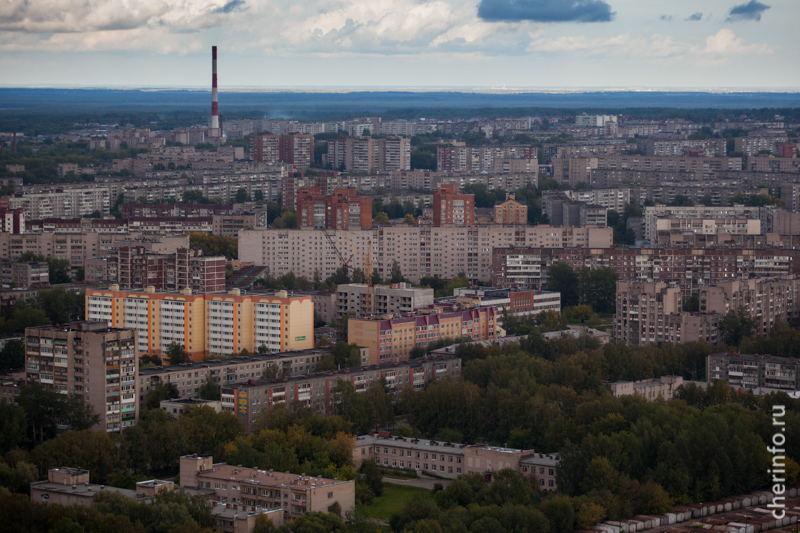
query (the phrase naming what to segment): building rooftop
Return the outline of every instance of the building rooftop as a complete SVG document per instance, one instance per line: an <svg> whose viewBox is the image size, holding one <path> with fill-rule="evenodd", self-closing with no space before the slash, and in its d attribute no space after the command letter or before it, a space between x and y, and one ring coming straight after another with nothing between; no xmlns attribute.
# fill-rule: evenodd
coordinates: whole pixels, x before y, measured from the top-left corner
<svg viewBox="0 0 800 533"><path fill-rule="evenodd" d="M272 487L286 487L296 491L304 491L320 487L326 487L348 483L354 483L354 481L344 481L326 478L294 474L287 472L276 472L272 470L263 470L239 467L222 463L218 463L213 465L211 470L204 470L198 473L198 478L209 479L217 479L221 481L235 481L247 484L259 484Z"/></svg>

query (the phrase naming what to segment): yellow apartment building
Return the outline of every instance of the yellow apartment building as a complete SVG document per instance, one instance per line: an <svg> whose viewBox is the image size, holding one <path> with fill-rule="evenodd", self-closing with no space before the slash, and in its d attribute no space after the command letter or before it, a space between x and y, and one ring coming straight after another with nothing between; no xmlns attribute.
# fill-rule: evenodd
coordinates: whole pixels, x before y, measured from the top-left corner
<svg viewBox="0 0 800 533"><path fill-rule="evenodd" d="M280 352L313 348L313 304L311 296L293 296L284 291L242 293L236 289L226 292L195 294L189 289L169 292L156 292L153 287L133 291L121 290L117 284L106 289L86 290L86 319L105 320L109 326L137 329L141 354L164 354L172 342L182 344L193 360L201 361L211 354L228 355L245 349L254 354L260 346L266 346L267 352Z"/></svg>

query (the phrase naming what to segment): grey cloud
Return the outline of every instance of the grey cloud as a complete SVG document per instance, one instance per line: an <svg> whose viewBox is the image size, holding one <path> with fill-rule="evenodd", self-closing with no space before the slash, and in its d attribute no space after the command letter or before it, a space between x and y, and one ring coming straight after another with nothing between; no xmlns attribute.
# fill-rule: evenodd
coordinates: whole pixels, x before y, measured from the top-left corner
<svg viewBox="0 0 800 533"><path fill-rule="evenodd" d="M611 10L611 6L603 0L481 0L478 6L478 16L485 21L496 22L516 22L525 20L540 22L607 22L612 20L616 13Z"/></svg>
<svg viewBox="0 0 800 533"><path fill-rule="evenodd" d="M703 12L697 12L684 19L687 21L701 21L703 16Z"/></svg>
<svg viewBox="0 0 800 533"><path fill-rule="evenodd" d="M673 17L670 15L661 15L659 18L660 20L665 21L671 21Z"/></svg>
<svg viewBox="0 0 800 533"><path fill-rule="evenodd" d="M747 3L738 5L731 8L727 21L747 20L760 21L762 13L771 7L756 0L751 0Z"/></svg>
<svg viewBox="0 0 800 533"><path fill-rule="evenodd" d="M238 11L244 9L246 5L245 0L231 0L222 6L212 11L212 13L230 13L234 11Z"/></svg>

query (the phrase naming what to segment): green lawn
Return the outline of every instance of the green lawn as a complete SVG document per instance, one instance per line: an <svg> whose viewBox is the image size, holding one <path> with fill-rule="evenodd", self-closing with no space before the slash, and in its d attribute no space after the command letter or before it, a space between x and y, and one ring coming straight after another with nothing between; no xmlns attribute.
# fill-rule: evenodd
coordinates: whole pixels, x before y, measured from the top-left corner
<svg viewBox="0 0 800 533"><path fill-rule="evenodd" d="M411 486L388 483L384 483L384 488L383 495L374 499L372 504L366 508L370 517L381 519L389 519L391 515L400 512L414 497L421 496L425 496L430 493L427 489Z"/></svg>

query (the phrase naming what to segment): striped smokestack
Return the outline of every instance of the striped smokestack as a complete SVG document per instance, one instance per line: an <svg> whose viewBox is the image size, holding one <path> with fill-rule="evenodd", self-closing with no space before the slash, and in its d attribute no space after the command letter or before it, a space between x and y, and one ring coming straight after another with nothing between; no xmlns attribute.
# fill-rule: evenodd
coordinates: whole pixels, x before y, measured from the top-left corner
<svg viewBox="0 0 800 533"><path fill-rule="evenodd" d="M212 112L210 129L215 130L219 130L218 104L217 85L217 47L212 45Z"/></svg>

